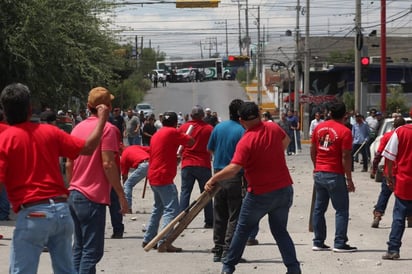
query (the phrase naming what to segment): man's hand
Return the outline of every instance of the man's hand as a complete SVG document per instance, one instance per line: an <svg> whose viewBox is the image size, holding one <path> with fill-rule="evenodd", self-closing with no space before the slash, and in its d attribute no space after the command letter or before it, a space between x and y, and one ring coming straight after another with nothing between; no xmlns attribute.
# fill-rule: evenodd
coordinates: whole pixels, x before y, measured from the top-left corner
<svg viewBox="0 0 412 274"><path fill-rule="evenodd" d="M97 111L97 115L98 117L103 119L106 120L108 119L110 113L110 109L105 105L103 104L99 104L101 105L96 106Z"/></svg>
<svg viewBox="0 0 412 274"><path fill-rule="evenodd" d="M212 191L215 185L215 182L211 181L213 180L208 180L208 181L205 186L205 188L204 186L205 191L209 192Z"/></svg>
<svg viewBox="0 0 412 274"><path fill-rule="evenodd" d="M347 186L348 192L355 192L355 187L353 182L352 179L347 179Z"/></svg>
<svg viewBox="0 0 412 274"><path fill-rule="evenodd" d="M119 198L120 207L121 207L120 212L123 216L124 215L128 212L129 207L126 199L124 195L123 196Z"/></svg>

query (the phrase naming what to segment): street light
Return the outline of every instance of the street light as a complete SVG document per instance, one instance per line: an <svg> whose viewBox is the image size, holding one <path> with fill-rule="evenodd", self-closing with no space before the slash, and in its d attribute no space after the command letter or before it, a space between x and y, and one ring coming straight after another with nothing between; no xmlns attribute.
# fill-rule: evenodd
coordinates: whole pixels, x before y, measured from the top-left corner
<svg viewBox="0 0 412 274"><path fill-rule="evenodd" d="M290 71L289 67L290 65L290 61L289 63L288 61L289 65L287 65L283 62L279 60L275 60L275 61L271 66L271 70L275 72L277 72L283 68L286 68L288 75L288 88L289 98L288 102L289 104L289 109L291 109L291 86ZM281 102L283 105L283 84L282 87L282 93Z"/></svg>

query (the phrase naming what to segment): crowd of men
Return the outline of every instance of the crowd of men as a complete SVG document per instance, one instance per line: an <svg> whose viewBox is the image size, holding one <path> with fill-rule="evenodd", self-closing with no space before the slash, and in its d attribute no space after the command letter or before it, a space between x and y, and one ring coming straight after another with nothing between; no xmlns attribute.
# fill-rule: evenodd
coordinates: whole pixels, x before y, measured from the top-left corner
<svg viewBox="0 0 412 274"><path fill-rule="evenodd" d="M159 115L159 120L153 115L146 116L129 109L122 114L120 109L112 106L113 95L104 86L90 89L87 102L87 110L76 115L69 111L55 115L49 108L40 115L40 124L32 121L31 95L28 87L22 84L11 84L2 90L0 100L5 122L0 123L0 175L1 197L0 208L4 213L3 202L7 200L16 214L16 223L10 251L10 273L36 273L41 252L46 248L50 252L54 273L96 273L96 264L103 258L107 205L109 207L114 239L122 238L124 232L123 215L133 211L132 196L134 186L145 178L151 188L154 202L152 212L142 242L144 248L160 231L189 206L191 193L197 180L200 192L217 190L214 198L204 207L204 228L213 229L213 262L223 262L222 273L233 273L237 264L243 260L242 255L246 245L258 244L256 237L261 219L267 215L270 229L277 245L288 273L301 273L301 266L296 254L294 243L287 230L289 210L293 202L293 182L286 163L286 156L298 153L301 148L299 119L292 111L282 114L277 124L272 121L270 113L261 113L256 103L233 99L228 108L230 120L222 121L210 109L195 105L189 115L169 111ZM379 128L379 112L373 109L365 120L359 113L349 116L344 103L336 102L330 106L327 116L321 119L321 113L316 113L310 127L311 145L311 158L314 168L314 185L315 197L312 215L313 239L313 251L355 252L357 248L348 244L349 193L356 190L352 176L353 164L359 151L366 148ZM396 199L387 252L382 259L399 259L401 242L407 216L412 209L411 169L408 164L412 159L412 126L407 126L400 116L395 122L396 129L386 136L377 156L385 157L385 198L393 191ZM326 226L325 215L330 199L336 212L336 223L333 247L326 245ZM166 241L167 234L154 247L159 252L181 252L182 248L176 247ZM69 134L56 126L59 115L69 118L63 122L73 124ZM174 182L179 162L181 166L181 185L180 194ZM369 154L362 152L363 171L367 171ZM373 213L380 218L383 213L377 205ZM62 159L65 164L64 173L61 167Z"/></svg>

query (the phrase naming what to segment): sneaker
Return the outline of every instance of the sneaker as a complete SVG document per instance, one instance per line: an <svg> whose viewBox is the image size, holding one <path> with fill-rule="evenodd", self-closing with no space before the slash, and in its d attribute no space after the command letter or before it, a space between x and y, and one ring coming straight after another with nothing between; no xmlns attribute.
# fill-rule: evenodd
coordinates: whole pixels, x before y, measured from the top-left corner
<svg viewBox="0 0 412 274"><path fill-rule="evenodd" d="M322 246L318 246L314 245L312 248L313 251L328 251L332 250L329 248L331 247L325 244L320 245Z"/></svg>
<svg viewBox="0 0 412 274"><path fill-rule="evenodd" d="M259 244L258 240L256 239L248 239L246 245L249 246L254 246Z"/></svg>
<svg viewBox="0 0 412 274"><path fill-rule="evenodd" d="M113 233L111 236L112 239L122 239L123 237L123 233L119 233L121 232L117 233Z"/></svg>
<svg viewBox="0 0 412 274"><path fill-rule="evenodd" d="M142 248L145 248L148 243L144 242L142 242ZM157 249L157 245L155 245L151 248L154 249L156 250Z"/></svg>
<svg viewBox="0 0 412 274"><path fill-rule="evenodd" d="M213 228L213 224L207 223L205 223L204 226L205 229L209 229Z"/></svg>
<svg viewBox="0 0 412 274"><path fill-rule="evenodd" d="M353 247L349 245L345 244L344 246L338 248L334 247L333 250L333 252L341 253L350 252L356 252L357 250L357 248L355 247Z"/></svg>
<svg viewBox="0 0 412 274"><path fill-rule="evenodd" d="M400 258L399 252L387 252L386 254L382 256L382 259L387 260L396 260Z"/></svg>

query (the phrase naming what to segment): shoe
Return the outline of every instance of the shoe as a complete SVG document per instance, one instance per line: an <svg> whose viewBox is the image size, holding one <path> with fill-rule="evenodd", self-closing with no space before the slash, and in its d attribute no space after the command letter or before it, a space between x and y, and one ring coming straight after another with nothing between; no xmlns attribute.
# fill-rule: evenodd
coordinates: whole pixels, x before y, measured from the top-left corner
<svg viewBox="0 0 412 274"><path fill-rule="evenodd" d="M378 217L374 217L371 227L374 228L378 228L379 226L380 218Z"/></svg>
<svg viewBox="0 0 412 274"><path fill-rule="evenodd" d="M145 248L146 247L148 243L146 242L142 242L142 248ZM155 250L157 249L157 245L154 245L152 249L156 249Z"/></svg>
<svg viewBox="0 0 412 274"><path fill-rule="evenodd" d="M233 272L222 271L221 274L233 274Z"/></svg>
<svg viewBox="0 0 412 274"><path fill-rule="evenodd" d="M3 239L3 235L1 233L0 235L0 239Z"/></svg>
<svg viewBox="0 0 412 274"><path fill-rule="evenodd" d="M130 207L126 213L127 214L133 214L132 211L132 209Z"/></svg>
<svg viewBox="0 0 412 274"><path fill-rule="evenodd" d="M123 233L113 233L111 236L112 239L122 239L123 237Z"/></svg>
<svg viewBox="0 0 412 274"><path fill-rule="evenodd" d="M357 250L357 248L355 247L353 247L349 245L345 244L344 246L337 248L335 247L333 248L333 252L342 253L352 252L356 252Z"/></svg>
<svg viewBox="0 0 412 274"><path fill-rule="evenodd" d="M362 169L361 172L367 172L367 169Z"/></svg>
<svg viewBox="0 0 412 274"><path fill-rule="evenodd" d="M325 244L320 245L322 246L318 246L314 245L312 248L312 251L329 251L331 250L330 246L329 246Z"/></svg>
<svg viewBox="0 0 412 274"><path fill-rule="evenodd" d="M214 250L213 262L220 262L222 261L222 257L223 249L220 247L215 247Z"/></svg>
<svg viewBox="0 0 412 274"><path fill-rule="evenodd" d="M410 228L412 227L412 217L410 216L408 216L407 219L407 227Z"/></svg>
<svg viewBox="0 0 412 274"><path fill-rule="evenodd" d="M259 244L258 240L256 239L248 239L246 245L249 246L254 246Z"/></svg>
<svg viewBox="0 0 412 274"><path fill-rule="evenodd" d="M387 252L386 254L382 256L382 259L385 260L396 260L400 258L399 252Z"/></svg>
<svg viewBox="0 0 412 274"><path fill-rule="evenodd" d="M209 229L213 228L213 224L205 223L204 226L205 229Z"/></svg>
<svg viewBox="0 0 412 274"><path fill-rule="evenodd" d="M163 253L167 252L170 253L177 253L182 252L182 248L175 247L172 245L167 246L164 244L162 244L162 245L158 247L158 252Z"/></svg>
<svg viewBox="0 0 412 274"><path fill-rule="evenodd" d="M373 212L374 217L371 227L373 228L377 228L379 227L379 223L383 215L383 213L375 210Z"/></svg>
<svg viewBox="0 0 412 274"><path fill-rule="evenodd" d="M225 250L224 250L221 257L221 258L222 263L227 255L227 252L229 251ZM247 263L247 260L243 258L240 258L239 262L237 263Z"/></svg>

